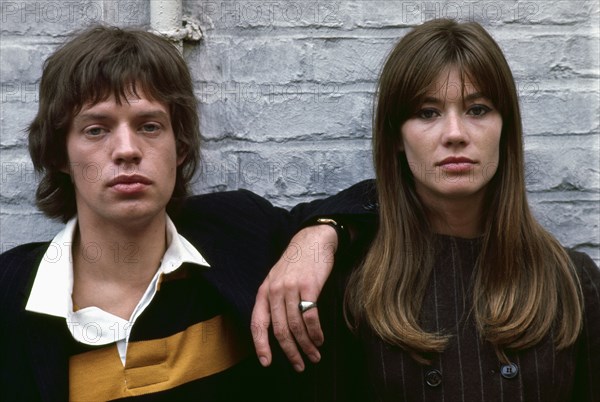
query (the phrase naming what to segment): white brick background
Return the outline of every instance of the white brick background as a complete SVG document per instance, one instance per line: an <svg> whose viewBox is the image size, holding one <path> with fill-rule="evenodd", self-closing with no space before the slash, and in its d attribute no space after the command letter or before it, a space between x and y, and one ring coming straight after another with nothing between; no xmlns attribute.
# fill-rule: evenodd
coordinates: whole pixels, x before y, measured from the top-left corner
<svg viewBox="0 0 600 402"><path fill-rule="evenodd" d="M600 255L599 15L599 1L370 1L184 1L184 12L199 21L205 37L200 43L185 44L184 54L192 70L200 108L204 163L194 186L196 192L210 192L245 187L270 199L274 204L288 207L300 202L334 193L362 179L372 177L370 142L372 96L378 71L388 50L409 28L430 18L445 17L479 21L491 32L505 52L516 79L522 103L527 161L527 181L530 202L539 220L565 244L587 252L599 263ZM29 161L24 130L37 109L37 89L43 61L70 31L98 22L122 26L149 26L149 1L1 1L0 232L0 252L27 241L49 240L61 225L44 218L33 205L36 179Z"/></svg>

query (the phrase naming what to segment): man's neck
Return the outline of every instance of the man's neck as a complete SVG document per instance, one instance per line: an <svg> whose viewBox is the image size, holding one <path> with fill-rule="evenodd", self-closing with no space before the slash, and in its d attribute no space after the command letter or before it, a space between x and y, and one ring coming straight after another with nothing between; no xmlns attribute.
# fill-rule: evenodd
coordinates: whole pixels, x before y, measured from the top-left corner
<svg viewBox="0 0 600 402"><path fill-rule="evenodd" d="M143 224L131 225L103 225L93 224L84 218L79 220L72 247L74 276L73 295L74 304L80 308L95 306L123 318L128 319L156 273L167 247L166 232L166 213Z"/></svg>

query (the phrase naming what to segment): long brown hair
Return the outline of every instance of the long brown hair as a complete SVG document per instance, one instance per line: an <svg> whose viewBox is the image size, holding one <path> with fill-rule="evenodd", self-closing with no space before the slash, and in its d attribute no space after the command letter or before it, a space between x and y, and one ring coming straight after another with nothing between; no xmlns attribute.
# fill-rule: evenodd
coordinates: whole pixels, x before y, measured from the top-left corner
<svg viewBox="0 0 600 402"><path fill-rule="evenodd" d="M425 332L419 324L420 310L433 265L432 244L433 236L424 207L416 193L412 176L404 153L399 148L401 126L415 110L415 106L440 73L450 66L457 69L474 83L482 94L491 100L502 116L502 128L498 169L487 186L482 246L474 279L473 312L479 333L494 346L501 360L507 361L505 351L509 349L519 350L537 344L553 327L557 349L564 348L574 342L581 328L582 300L578 278L566 252L554 238L536 222L527 203L525 185L521 119L514 79L500 48L489 34L477 23L462 23L444 19L430 21L418 26L401 39L389 55L379 79L373 126L373 153L380 210L378 231L361 267L352 274L346 296L346 311L350 324L355 327L364 322L380 337L387 342L405 348L419 361L427 362L422 353L443 351L449 339L445 334Z"/></svg>
<svg viewBox="0 0 600 402"><path fill-rule="evenodd" d="M67 165L66 136L72 119L86 103L95 104L113 95L117 102L126 101L128 93L133 89L135 96L140 91L155 100L169 105L178 156L184 156L184 161L178 166L174 191L167 208L172 213L183 198L188 195L188 185L196 170L199 160L200 135L197 103L189 70L183 58L173 44L162 38L141 30L96 26L79 33L50 56L45 63L41 80L38 113L28 128L29 140L29 150L34 167L42 176L36 194L37 206L48 216L66 221L76 214L74 187L69 176L61 170Z"/></svg>

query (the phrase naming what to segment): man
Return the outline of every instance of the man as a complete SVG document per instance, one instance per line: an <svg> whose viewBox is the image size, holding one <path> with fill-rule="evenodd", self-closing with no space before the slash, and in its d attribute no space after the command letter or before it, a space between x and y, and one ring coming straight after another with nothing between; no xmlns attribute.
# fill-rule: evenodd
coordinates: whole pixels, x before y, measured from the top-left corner
<svg viewBox="0 0 600 402"><path fill-rule="evenodd" d="M56 51L46 62L41 80L39 111L29 128L29 148L34 166L43 175L36 194L38 207L49 216L62 219L67 225L50 243L25 244L0 255L1 355L0 399L5 400L114 400L118 399L223 401L264 399L278 400L295 379L285 369L261 369L251 350L250 315L256 291L267 271L276 261L293 233L323 211L344 213L352 211L342 198L299 206L289 213L246 191L187 198L187 187L199 160L198 118L190 73L180 54L170 43L149 33L97 26L80 34ZM306 242L337 242L336 233L327 225L303 233ZM290 401L300 393L283 396Z"/></svg>

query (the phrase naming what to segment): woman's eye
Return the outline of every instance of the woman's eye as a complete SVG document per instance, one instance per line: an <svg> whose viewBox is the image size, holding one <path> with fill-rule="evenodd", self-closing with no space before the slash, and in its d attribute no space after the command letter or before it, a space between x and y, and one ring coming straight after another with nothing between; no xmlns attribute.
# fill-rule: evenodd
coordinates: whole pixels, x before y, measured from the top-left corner
<svg viewBox="0 0 600 402"><path fill-rule="evenodd" d="M468 112L468 114L475 116L482 116L492 110L488 107L483 105L478 105L471 107Z"/></svg>
<svg viewBox="0 0 600 402"><path fill-rule="evenodd" d="M439 114L434 110L432 109L423 109L417 112L417 117L421 118L422 119L429 119L434 118L434 117Z"/></svg>

